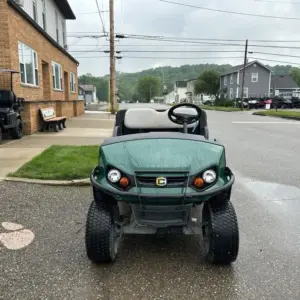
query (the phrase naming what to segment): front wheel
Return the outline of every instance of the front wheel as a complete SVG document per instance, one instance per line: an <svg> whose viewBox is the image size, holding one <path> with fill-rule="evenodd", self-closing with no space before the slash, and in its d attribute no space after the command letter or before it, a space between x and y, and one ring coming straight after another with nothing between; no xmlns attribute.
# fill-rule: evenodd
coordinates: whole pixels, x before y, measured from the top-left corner
<svg viewBox="0 0 300 300"><path fill-rule="evenodd" d="M90 260L96 263L111 262L115 262L118 252L120 240L120 228L115 221L111 211L108 209L104 203L97 203L93 201L90 206L87 219L86 226L85 240L86 248L87 255Z"/></svg>
<svg viewBox="0 0 300 300"><path fill-rule="evenodd" d="M16 126L12 129L11 130L11 134L14 140L15 139L21 139L23 137L24 133L24 128L23 123L21 119L17 119Z"/></svg>
<svg viewBox="0 0 300 300"><path fill-rule="evenodd" d="M216 207L209 203L204 204L202 215L204 244L205 248L205 257L208 262L214 264L229 264L233 262L237 259L239 248L239 232L236 214L232 203L229 201L217 207Z"/></svg>

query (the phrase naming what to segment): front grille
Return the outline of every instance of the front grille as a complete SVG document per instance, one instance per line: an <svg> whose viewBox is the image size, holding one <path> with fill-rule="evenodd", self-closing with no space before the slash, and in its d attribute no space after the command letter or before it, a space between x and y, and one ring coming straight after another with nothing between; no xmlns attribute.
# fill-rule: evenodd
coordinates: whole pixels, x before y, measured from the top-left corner
<svg viewBox="0 0 300 300"><path fill-rule="evenodd" d="M182 226L187 224L190 215L191 205L166 205L168 206L160 205L131 205L136 223L140 225L149 225L157 227L172 226Z"/></svg>
<svg viewBox="0 0 300 300"><path fill-rule="evenodd" d="M164 176L167 180L167 185L164 187L170 187L168 188L175 187L183 187L187 185L188 176ZM139 187L156 187L156 178L161 176L136 176L137 183Z"/></svg>

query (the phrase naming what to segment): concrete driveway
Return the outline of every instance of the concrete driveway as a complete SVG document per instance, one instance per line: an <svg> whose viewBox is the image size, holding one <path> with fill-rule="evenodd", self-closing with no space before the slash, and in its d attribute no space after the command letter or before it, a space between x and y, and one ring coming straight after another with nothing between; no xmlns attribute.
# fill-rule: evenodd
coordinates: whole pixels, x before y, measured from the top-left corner
<svg viewBox="0 0 300 300"><path fill-rule="evenodd" d="M208 119L211 136L220 139L227 147L228 164L236 174L237 179L233 189L232 200L237 211L240 229L240 253L237 261L230 267L216 267L205 264L202 257L203 247L202 238L193 237L170 237L163 239L146 236L126 236L123 241L118 261L114 264L107 264L96 266L90 263L86 257L84 243L84 228L87 210L92 198L91 188L52 187L6 182L0 183L0 222L13 222L24 226L20 231L23 235L23 248L19 250L10 250L13 230L0 229L0 241L4 240L3 233L10 234L5 236L8 242L6 246L0 242L2 275L0 279L1 298L13 300L52 299L89 300L98 299L115 300L119 299L130 300L152 299L255 300L261 299L272 300L293 300L300 299L299 283L300 279L300 180L299 176L300 141L294 137L299 134L300 123L253 116L243 113L228 113L208 111ZM15 244L16 249L20 244L21 236ZM3 223L7 227L12 224Z"/></svg>

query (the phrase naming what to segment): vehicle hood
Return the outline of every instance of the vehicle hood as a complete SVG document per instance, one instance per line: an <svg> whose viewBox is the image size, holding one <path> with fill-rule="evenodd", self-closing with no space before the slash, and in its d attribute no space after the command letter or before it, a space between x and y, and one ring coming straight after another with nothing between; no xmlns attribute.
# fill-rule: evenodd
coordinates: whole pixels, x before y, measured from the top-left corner
<svg viewBox="0 0 300 300"><path fill-rule="evenodd" d="M171 171L178 172L189 171L192 175L207 167L214 165L218 166L222 157L224 156L224 147L217 144L203 141L172 139L144 139L142 140L133 140L121 142L114 144L106 145L100 148L100 164L109 165L117 168L129 174L136 172L159 171L157 172Z"/></svg>

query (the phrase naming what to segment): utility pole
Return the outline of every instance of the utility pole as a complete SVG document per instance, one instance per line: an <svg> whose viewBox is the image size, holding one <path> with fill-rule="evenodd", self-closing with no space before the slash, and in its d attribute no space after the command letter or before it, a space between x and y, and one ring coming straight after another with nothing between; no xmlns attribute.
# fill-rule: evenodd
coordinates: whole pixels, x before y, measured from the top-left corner
<svg viewBox="0 0 300 300"><path fill-rule="evenodd" d="M111 114L115 114L115 58L114 31L114 0L109 0L109 4L110 22L110 96Z"/></svg>
<svg viewBox="0 0 300 300"><path fill-rule="evenodd" d="M244 64L242 80L241 97L241 110L243 110L244 105L243 101L244 97L244 89L245 73L247 61L248 45L248 40L247 38L245 47Z"/></svg>

